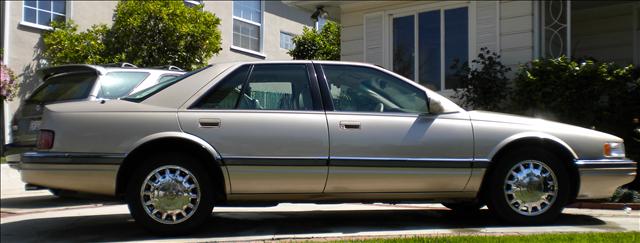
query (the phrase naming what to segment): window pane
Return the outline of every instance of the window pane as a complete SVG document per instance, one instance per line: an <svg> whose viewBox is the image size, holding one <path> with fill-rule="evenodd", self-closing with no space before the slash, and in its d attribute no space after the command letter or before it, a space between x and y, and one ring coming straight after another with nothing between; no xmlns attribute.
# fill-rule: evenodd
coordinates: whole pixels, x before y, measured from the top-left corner
<svg viewBox="0 0 640 243"><path fill-rule="evenodd" d="M246 80L250 66L246 65L236 70L213 87L211 91L206 94L194 107L200 109L234 109L240 93L243 85ZM244 97L243 101L249 98L248 97Z"/></svg>
<svg viewBox="0 0 640 243"><path fill-rule="evenodd" d="M37 24L42 25L48 26L50 24L51 20L51 13L42 11L38 11L38 19Z"/></svg>
<svg viewBox="0 0 640 243"><path fill-rule="evenodd" d="M414 78L414 15L409 16L393 18L393 71L403 76L413 80Z"/></svg>
<svg viewBox="0 0 640 243"><path fill-rule="evenodd" d="M287 33L281 32L280 35L280 47L284 49L290 50L294 48L293 41L293 36Z"/></svg>
<svg viewBox="0 0 640 243"><path fill-rule="evenodd" d="M440 40L440 10L425 12L419 14L419 76L419 83L433 90L441 90L441 62L440 57L441 53L440 48L441 43Z"/></svg>
<svg viewBox="0 0 640 243"><path fill-rule="evenodd" d="M53 17L54 18L53 21L57 21L61 22L65 21L65 17L64 15L60 15L54 14Z"/></svg>
<svg viewBox="0 0 640 243"><path fill-rule="evenodd" d="M168 81L176 78L180 76L181 75L166 75L161 77L160 77L157 82L158 83L160 83Z"/></svg>
<svg viewBox="0 0 640 243"><path fill-rule="evenodd" d="M28 6L36 8L37 6L37 1L35 0L25 0L24 2L25 6Z"/></svg>
<svg viewBox="0 0 640 243"><path fill-rule="evenodd" d="M258 52L260 51L260 27L247 23L243 22L239 20L234 20L234 34L233 38L234 38L233 42L235 46L237 46Z"/></svg>
<svg viewBox="0 0 640 243"><path fill-rule="evenodd" d="M309 86L309 80L305 64L289 64L287 65L256 65L251 74L249 81L249 86L245 88L241 101L239 102L238 109L277 110L313 110L313 105L311 93Z"/></svg>
<svg viewBox="0 0 640 243"><path fill-rule="evenodd" d="M101 87L98 96L100 98L110 99L114 99L122 97L127 95L150 74L146 72L110 72L105 75L100 81L100 85Z"/></svg>
<svg viewBox="0 0 640 243"><path fill-rule="evenodd" d="M253 21L254 22L261 23L261 5L260 1L246 1L234 1L233 8L234 16Z"/></svg>
<svg viewBox="0 0 640 243"><path fill-rule="evenodd" d="M51 1L47 0L38 0L37 3L37 8L41 10L44 10L51 11Z"/></svg>
<svg viewBox="0 0 640 243"><path fill-rule="evenodd" d="M53 12L60 13L60 14L64 14L66 13L66 9L65 5L66 5L64 0L54 0L53 3Z"/></svg>
<svg viewBox="0 0 640 243"><path fill-rule="evenodd" d="M444 14L445 20L445 64L445 88L447 89L460 88L460 83L459 79L454 77L455 71L449 67L456 61L463 63L468 61L468 12L466 7L461 8L446 10Z"/></svg>
<svg viewBox="0 0 640 243"><path fill-rule="evenodd" d="M372 68L341 65L323 65L324 71L330 86L330 91L336 111L371 112L391 112L414 113L423 113L427 111L426 102L426 93L418 88L411 85L402 80L380 71Z"/></svg>
<svg viewBox="0 0 640 243"><path fill-rule="evenodd" d="M72 74L56 76L46 80L42 86L40 86L28 100L27 102L40 103L45 103L77 99L84 99L88 97L93 87L96 77L96 75L91 73L80 73L78 74Z"/></svg>
<svg viewBox="0 0 640 243"><path fill-rule="evenodd" d="M32 23L36 23L36 10L28 8L24 8L24 21L27 22Z"/></svg>

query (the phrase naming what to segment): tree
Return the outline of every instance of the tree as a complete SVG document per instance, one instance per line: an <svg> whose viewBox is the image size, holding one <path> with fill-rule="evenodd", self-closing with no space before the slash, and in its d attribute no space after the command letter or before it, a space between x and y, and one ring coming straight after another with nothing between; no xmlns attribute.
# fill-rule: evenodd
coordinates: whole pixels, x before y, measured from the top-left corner
<svg viewBox="0 0 640 243"><path fill-rule="evenodd" d="M304 27L303 32L301 35L294 37L293 42L296 47L287 53L296 60L340 60L340 25L332 21L327 21L327 22L320 32L312 28Z"/></svg>
<svg viewBox="0 0 640 243"><path fill-rule="evenodd" d="M61 23L52 23L53 31L44 34L43 39L45 45L43 56L53 65L76 63L85 63L94 64L114 62L129 62L139 66L150 66L173 65L190 70L204 66L213 55L221 50L221 35L219 29L220 19L210 12L202 11L202 6L187 7L182 1L131 1L123 0L118 3L114 15L114 23L110 28L105 25L96 25L84 32L78 32L78 27L73 22Z"/></svg>
<svg viewBox="0 0 640 243"><path fill-rule="evenodd" d="M106 55L105 36L109 29L105 24L91 26L87 31L82 32L78 32L78 27L73 21L69 20L68 22L52 22L53 31L43 33L44 50L42 54L45 59L52 65L56 65L76 63L98 64L103 63L107 63L117 61L114 57L109 57Z"/></svg>
<svg viewBox="0 0 640 243"><path fill-rule="evenodd" d="M173 65L189 69L194 69L204 66L213 55L221 50L221 34L218 28L220 24L220 19L212 13L202 10L202 5L191 7L186 7L182 1L120 1L116 7L114 23L107 35L107 53L111 56L121 56L123 60L142 66Z"/></svg>

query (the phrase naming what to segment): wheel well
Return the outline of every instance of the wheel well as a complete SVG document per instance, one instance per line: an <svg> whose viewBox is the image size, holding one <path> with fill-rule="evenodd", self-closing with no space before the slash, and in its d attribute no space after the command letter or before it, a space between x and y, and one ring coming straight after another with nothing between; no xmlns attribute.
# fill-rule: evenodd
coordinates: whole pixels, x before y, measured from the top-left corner
<svg viewBox="0 0 640 243"><path fill-rule="evenodd" d="M479 197L485 197L485 186L488 182L488 179L496 165L501 159L504 156L510 151L522 148L531 147L538 147L550 152L557 156L564 164L569 175L569 179L571 184L570 199L572 202L577 196L580 183L579 178L579 173L577 168L573 162L574 156L566 147L559 143L550 139L542 138L522 138L511 142L499 150L491 159L492 162L486 172L485 172L481 187L479 191Z"/></svg>
<svg viewBox="0 0 640 243"><path fill-rule="evenodd" d="M116 195L121 198L126 192L127 184L132 172L141 164L135 161L141 161L146 155L160 151L170 151L190 154L196 156L205 166L209 175L214 183L216 196L215 197L215 202L222 202L226 201L225 187L225 183L222 169L217 162L215 157L201 145L188 139L180 138L162 138L143 143L126 156L118 171L116 182Z"/></svg>

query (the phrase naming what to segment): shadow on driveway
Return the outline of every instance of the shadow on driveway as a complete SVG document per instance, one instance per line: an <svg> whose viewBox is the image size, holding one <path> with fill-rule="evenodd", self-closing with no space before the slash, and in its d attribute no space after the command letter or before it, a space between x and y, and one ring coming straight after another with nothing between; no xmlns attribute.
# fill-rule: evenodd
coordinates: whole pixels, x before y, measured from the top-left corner
<svg viewBox="0 0 640 243"><path fill-rule="evenodd" d="M344 233L373 232L420 230L432 230L445 229L460 233L474 233L486 228L509 227L496 220L486 209L472 215L463 215L447 210L430 210L400 209L394 210L321 211L285 212L215 212L206 225L188 237L191 241L199 239L213 241L229 237L248 237L301 234ZM128 214L113 214L109 215L84 216L34 219L2 224L2 240L6 242L17 240L22 242L103 241L142 240L168 239L155 237L138 226ZM552 227L574 226L606 228L616 226L605 226L606 222L594 217L585 215L563 214Z"/></svg>
<svg viewBox="0 0 640 243"><path fill-rule="evenodd" d="M93 196L91 197L79 194L72 197L59 197L51 195L32 196L28 197L6 198L0 199L0 207L3 209L18 209L22 211L32 209L43 209L55 207L57 208L62 207L66 207L83 206L93 204L97 204L112 205L122 203L112 199Z"/></svg>

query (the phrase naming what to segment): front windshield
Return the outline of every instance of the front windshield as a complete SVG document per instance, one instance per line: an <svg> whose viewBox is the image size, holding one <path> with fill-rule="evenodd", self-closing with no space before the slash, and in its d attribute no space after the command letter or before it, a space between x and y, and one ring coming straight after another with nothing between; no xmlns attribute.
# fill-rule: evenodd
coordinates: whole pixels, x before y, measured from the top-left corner
<svg viewBox="0 0 640 243"><path fill-rule="evenodd" d="M200 69L189 72L181 76L175 77L170 79L164 80L155 85L139 91L121 99L124 100L134 102L140 102L155 94L168 87L188 77L203 70L212 66L211 64L207 66Z"/></svg>

